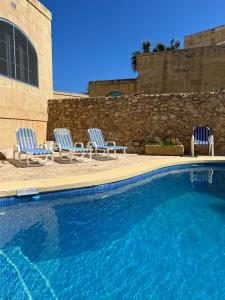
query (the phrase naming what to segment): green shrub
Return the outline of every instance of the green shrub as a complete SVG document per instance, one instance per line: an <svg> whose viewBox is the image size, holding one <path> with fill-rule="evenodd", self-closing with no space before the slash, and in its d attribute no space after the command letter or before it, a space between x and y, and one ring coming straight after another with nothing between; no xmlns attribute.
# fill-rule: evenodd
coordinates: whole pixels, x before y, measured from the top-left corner
<svg viewBox="0 0 225 300"><path fill-rule="evenodd" d="M177 138L165 138L163 139L159 137L155 136L156 137L150 137L147 142L147 144L154 145L168 146L171 145L171 146L174 145L182 145L182 142Z"/></svg>

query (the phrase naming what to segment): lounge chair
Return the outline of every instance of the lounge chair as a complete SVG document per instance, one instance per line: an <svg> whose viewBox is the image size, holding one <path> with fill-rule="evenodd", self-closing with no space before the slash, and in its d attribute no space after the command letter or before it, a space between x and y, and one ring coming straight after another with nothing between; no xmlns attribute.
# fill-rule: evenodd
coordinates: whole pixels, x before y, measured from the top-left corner
<svg viewBox="0 0 225 300"><path fill-rule="evenodd" d="M53 152L47 149L47 146L44 144L38 145L37 142L35 131L31 128L20 128L16 130L16 136L17 144L18 145L14 146L13 152L13 156L14 160L16 157L16 153L18 153L18 158L21 163L25 162L21 159L21 155L26 155L26 162L29 167L30 163L30 160L36 160L33 158L40 157L44 157L43 162L46 163L48 162L48 158L50 158L50 163L48 164L52 164L54 159L53 156Z"/></svg>
<svg viewBox="0 0 225 300"><path fill-rule="evenodd" d="M90 128L89 130L88 128L88 133L89 141L88 145L94 148L97 155L98 151L105 153L106 151L108 159L111 151L115 152L114 153L115 156L118 150L119 151L123 151L124 155L126 153L127 147L121 146L117 146L115 142L116 141L108 141L106 142L105 140L102 132L101 129L95 128Z"/></svg>
<svg viewBox="0 0 225 300"><path fill-rule="evenodd" d="M195 127L193 130L193 132L191 142L191 148L192 156L194 156L194 147L195 145L204 146L208 146L209 148L209 155L212 154L210 155L214 156L214 138L211 132L209 127Z"/></svg>
<svg viewBox="0 0 225 300"><path fill-rule="evenodd" d="M85 148L83 144L84 143L78 142L73 143L73 142L70 130L66 128L56 128L54 131L55 140L56 142L56 146L59 150L61 160L62 158L63 160L63 153L68 154L69 154L69 158L71 162L73 158L73 155L81 155L83 160L85 154L89 154L89 157L91 161L92 155L92 149L91 147Z"/></svg>

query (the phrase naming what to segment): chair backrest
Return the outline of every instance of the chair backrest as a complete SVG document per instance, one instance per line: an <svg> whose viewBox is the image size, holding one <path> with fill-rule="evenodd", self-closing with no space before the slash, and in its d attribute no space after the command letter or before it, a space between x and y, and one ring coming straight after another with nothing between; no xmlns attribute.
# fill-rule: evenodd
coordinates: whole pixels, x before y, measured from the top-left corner
<svg viewBox="0 0 225 300"><path fill-rule="evenodd" d="M35 131L31 128L20 128L16 130L16 135L17 143L20 147L22 149L37 149L38 147Z"/></svg>
<svg viewBox="0 0 225 300"><path fill-rule="evenodd" d="M88 133L89 141L93 143L96 143L98 147L99 146L105 146L106 144L103 134L101 129L97 128L90 128L89 130L88 128Z"/></svg>
<svg viewBox="0 0 225 300"><path fill-rule="evenodd" d="M73 147L73 142L70 130L66 128L57 128L54 130L54 134L56 143L60 145L62 149L71 149L69 148Z"/></svg>
<svg viewBox="0 0 225 300"><path fill-rule="evenodd" d="M193 129L194 141L194 142L199 144L201 145L205 145L209 144L209 140L211 135L210 128L208 127L196 127Z"/></svg>

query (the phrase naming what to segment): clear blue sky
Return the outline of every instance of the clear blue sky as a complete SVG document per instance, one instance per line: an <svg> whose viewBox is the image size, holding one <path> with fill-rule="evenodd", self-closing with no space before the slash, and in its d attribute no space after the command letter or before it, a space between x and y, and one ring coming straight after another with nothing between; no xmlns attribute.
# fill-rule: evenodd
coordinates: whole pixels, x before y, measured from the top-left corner
<svg viewBox="0 0 225 300"><path fill-rule="evenodd" d="M44 5L51 10L53 17L53 57L54 79L54 89L71 92L85 92L89 81L94 80L100 80L126 78L131 78L137 75L130 69L130 59L131 53L140 49L143 40L148 40L152 41L153 45L159 42L168 42L174 37L181 40L183 46L183 36L217 26L225 24L225 0L191 0L187 1L177 0L164 0L160 1L142 0L50 0L40 0Z"/></svg>

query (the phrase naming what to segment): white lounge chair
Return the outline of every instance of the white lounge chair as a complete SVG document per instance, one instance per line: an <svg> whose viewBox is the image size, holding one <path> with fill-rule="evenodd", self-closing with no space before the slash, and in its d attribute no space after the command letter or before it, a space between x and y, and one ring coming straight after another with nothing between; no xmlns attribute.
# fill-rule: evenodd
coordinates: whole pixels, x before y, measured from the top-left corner
<svg viewBox="0 0 225 300"><path fill-rule="evenodd" d="M57 128L54 130L54 134L56 143L56 147L58 147L60 155L60 158L63 159L63 153L68 154L69 154L69 158L71 162L73 158L73 155L81 155L83 160L85 154L88 154L91 161L92 155L92 148L90 147L85 148L82 142L77 142L73 143L73 142L70 130L66 128Z"/></svg>
<svg viewBox="0 0 225 300"><path fill-rule="evenodd" d="M126 153L127 147L121 146L117 146L115 142L116 141L105 141L102 131L98 128L90 128L89 130L88 128L88 133L89 141L88 146L94 147L96 155L99 151L105 153L107 153L107 156L109 159L110 151L113 151L115 156L118 150L119 151L123 151L124 155Z"/></svg>
<svg viewBox="0 0 225 300"><path fill-rule="evenodd" d="M35 157L36 158L39 157L43 158L42 162L46 163L50 160L49 164L52 164L54 159L52 151L47 149L47 146L44 144L38 145L37 142L35 131L31 128L20 128L16 130L16 133L17 145L14 146L13 153L13 158L16 159L16 153L18 153L18 158L21 163L25 163L24 162L21 158L22 155L26 155L26 161L27 165L30 165L30 161L36 161Z"/></svg>

